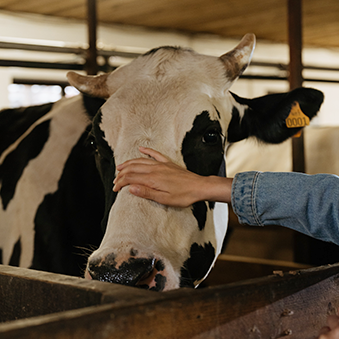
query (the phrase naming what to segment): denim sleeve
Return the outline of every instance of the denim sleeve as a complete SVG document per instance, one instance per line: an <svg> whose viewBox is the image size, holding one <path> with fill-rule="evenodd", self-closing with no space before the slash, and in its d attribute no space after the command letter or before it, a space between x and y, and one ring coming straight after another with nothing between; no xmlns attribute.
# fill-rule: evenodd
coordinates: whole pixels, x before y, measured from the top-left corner
<svg viewBox="0 0 339 339"><path fill-rule="evenodd" d="M275 225L281 225L321 240L335 243L339 246L339 177L334 175L324 174L308 175L299 173L247 172L236 174L233 181L232 190L232 206L234 211L238 217L240 223L256 226Z"/></svg>

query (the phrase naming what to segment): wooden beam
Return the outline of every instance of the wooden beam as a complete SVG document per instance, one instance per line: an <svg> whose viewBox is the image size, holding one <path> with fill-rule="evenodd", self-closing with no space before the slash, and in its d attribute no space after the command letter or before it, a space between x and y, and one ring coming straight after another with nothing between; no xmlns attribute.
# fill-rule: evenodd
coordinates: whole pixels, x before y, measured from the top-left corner
<svg viewBox="0 0 339 339"><path fill-rule="evenodd" d="M96 0L87 0L88 22L88 36L89 46L87 52L86 69L87 75L96 75L98 71L97 58L97 19Z"/></svg>
<svg viewBox="0 0 339 339"><path fill-rule="evenodd" d="M146 301L151 302L158 299L160 294L116 284L102 283L97 281L40 271L3 265L0 265L0 327L1 323L25 318L34 317L92 306L109 303L121 303L125 305ZM2 337L0 328L0 339Z"/></svg>
<svg viewBox="0 0 339 339"><path fill-rule="evenodd" d="M288 0L288 29L289 51L290 58L289 71L289 78L290 90L301 87L303 82L302 71L303 67L302 62L302 0ZM301 137L292 139L292 157L293 171L298 172L305 172L304 136L302 132L300 136Z"/></svg>
<svg viewBox="0 0 339 339"><path fill-rule="evenodd" d="M24 286L20 286L20 279L16 280L14 287L17 292L16 297L11 285L15 278L14 273L7 272L6 284L2 284L13 298L13 303L21 303L21 297L27 299L29 293L33 293L38 304L47 308L52 297L51 308L57 310L63 307L67 294L74 300L84 300L84 288L101 303L102 298L111 288L110 303L20 320L0 324L0 339L16 339L20 338L33 339L69 339L73 338L92 339L109 339L150 338L177 339L198 338L202 339L219 338L235 339L244 338L296 338L311 339L317 337L321 327L325 325L327 316L335 313L339 303L338 292L339 264L331 266L327 266L299 271L295 270L287 272L278 271L272 276L203 289L182 289L161 293L146 291L134 288L105 283L84 281L83 279L61 276L61 282L50 273L43 278L43 285L29 283L25 278ZM20 306L34 306L34 297L29 303ZM37 280L39 272L33 271ZM90 303L96 299L89 298Z"/></svg>

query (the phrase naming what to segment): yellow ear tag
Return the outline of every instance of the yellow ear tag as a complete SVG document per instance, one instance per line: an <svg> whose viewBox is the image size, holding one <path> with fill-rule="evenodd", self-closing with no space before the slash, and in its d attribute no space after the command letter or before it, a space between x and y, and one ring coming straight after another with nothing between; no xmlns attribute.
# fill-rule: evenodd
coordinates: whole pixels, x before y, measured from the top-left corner
<svg viewBox="0 0 339 339"><path fill-rule="evenodd" d="M294 136L293 134L293 138L299 138L301 136L302 132L302 130L299 130Z"/></svg>
<svg viewBox="0 0 339 339"><path fill-rule="evenodd" d="M286 119L286 126L289 128L298 128L303 127L307 125L309 125L310 121L309 117L305 115L302 111L298 102L294 102L291 109L289 116Z"/></svg>

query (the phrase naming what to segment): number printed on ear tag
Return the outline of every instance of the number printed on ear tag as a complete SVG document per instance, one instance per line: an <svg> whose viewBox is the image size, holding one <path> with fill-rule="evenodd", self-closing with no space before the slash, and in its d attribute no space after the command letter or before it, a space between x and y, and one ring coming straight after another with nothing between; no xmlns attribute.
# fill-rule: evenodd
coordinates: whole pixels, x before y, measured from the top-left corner
<svg viewBox="0 0 339 339"><path fill-rule="evenodd" d="M298 128L303 127L307 125L309 125L310 121L309 117L305 115L302 111L298 102L294 102L291 109L289 116L286 119L286 126L289 128Z"/></svg>

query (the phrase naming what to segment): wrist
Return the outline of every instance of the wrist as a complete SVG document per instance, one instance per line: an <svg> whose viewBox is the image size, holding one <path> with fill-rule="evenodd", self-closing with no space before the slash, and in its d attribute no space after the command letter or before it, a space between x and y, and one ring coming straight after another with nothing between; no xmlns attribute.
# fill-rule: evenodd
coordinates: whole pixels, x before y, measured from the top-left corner
<svg viewBox="0 0 339 339"><path fill-rule="evenodd" d="M214 176L207 176L209 177L204 177L202 185L200 191L202 195L200 200L211 201L229 203L231 203L231 195L233 178L229 178Z"/></svg>

